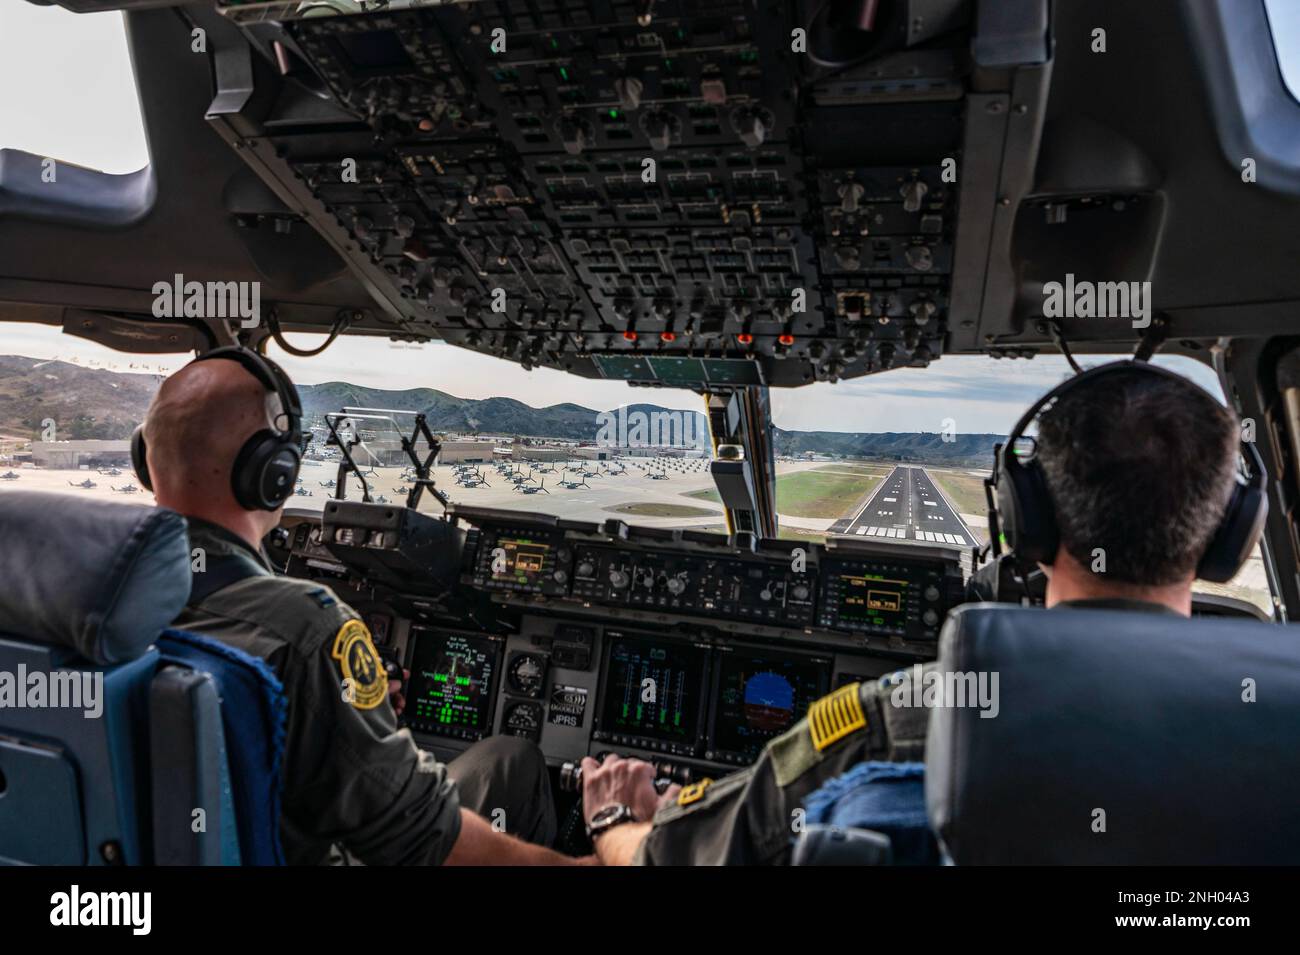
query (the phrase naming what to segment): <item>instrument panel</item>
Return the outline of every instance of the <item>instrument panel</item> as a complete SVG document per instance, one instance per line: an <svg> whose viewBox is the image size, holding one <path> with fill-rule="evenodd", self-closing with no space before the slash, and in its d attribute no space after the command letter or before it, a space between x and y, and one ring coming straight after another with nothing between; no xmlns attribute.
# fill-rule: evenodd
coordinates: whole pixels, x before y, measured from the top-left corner
<svg viewBox="0 0 1300 955"><path fill-rule="evenodd" d="M593 524L585 531L578 526L502 524L487 522L479 528L465 584L512 599L558 599L580 605L750 622L785 629L816 629L911 645L935 640L947 607L960 597L958 561L951 551L917 552L911 543L889 551L768 543L764 551L738 552L723 535L683 532L641 539L618 521L611 534Z"/></svg>
<svg viewBox="0 0 1300 955"><path fill-rule="evenodd" d="M405 510L388 535L362 534L377 506L352 504L303 521L288 537L287 572L326 580L390 641L411 673L403 722L421 744L447 759L488 734L515 735L538 743L552 765L608 750L717 772L751 763L767 743L803 717L811 703L843 683L874 678L935 655L938 632L950 608L965 598L962 552L953 548L875 541L756 541L697 531L638 528L613 519L600 524L491 509L452 506L446 521ZM428 564L430 580L413 580L409 588L394 585L397 569L427 563L434 540L461 551Z"/></svg>

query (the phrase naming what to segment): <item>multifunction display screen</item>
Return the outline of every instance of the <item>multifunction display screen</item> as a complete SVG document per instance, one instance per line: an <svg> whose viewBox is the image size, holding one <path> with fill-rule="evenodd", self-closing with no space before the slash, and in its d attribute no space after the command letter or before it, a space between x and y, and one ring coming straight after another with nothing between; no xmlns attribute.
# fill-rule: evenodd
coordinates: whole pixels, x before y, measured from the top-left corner
<svg viewBox="0 0 1300 955"><path fill-rule="evenodd" d="M689 744L697 740L708 650L694 645L607 632L609 642L600 727L606 734L627 735L672 743Z"/></svg>
<svg viewBox="0 0 1300 955"><path fill-rule="evenodd" d="M805 715L810 704L828 692L831 667L830 658L763 653L746 649L718 653L718 684L713 722L713 735L710 749L720 756L729 756L746 763L753 761L772 738L784 732Z"/></svg>
<svg viewBox="0 0 1300 955"><path fill-rule="evenodd" d="M410 665L411 675L404 719L414 731L477 740L490 729L492 694L500 657L500 643L492 638L421 628L411 628L411 639L414 645Z"/></svg>
<svg viewBox="0 0 1300 955"><path fill-rule="evenodd" d="M507 581L527 587L534 586L540 582L545 571L546 559L552 548L548 542L519 538L498 538L490 554L490 570L492 580Z"/></svg>

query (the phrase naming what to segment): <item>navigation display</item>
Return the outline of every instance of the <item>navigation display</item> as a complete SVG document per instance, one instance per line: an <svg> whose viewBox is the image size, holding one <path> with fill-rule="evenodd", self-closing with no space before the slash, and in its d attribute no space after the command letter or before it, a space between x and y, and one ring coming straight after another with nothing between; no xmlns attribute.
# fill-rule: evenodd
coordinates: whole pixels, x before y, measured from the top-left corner
<svg viewBox="0 0 1300 955"><path fill-rule="evenodd" d="M742 649L718 654L718 679L711 745L714 757L736 762L751 763L772 738L784 732L805 715L810 704L828 692L832 662L829 658L776 654Z"/></svg>
<svg viewBox="0 0 1300 955"><path fill-rule="evenodd" d="M425 628L411 628L411 640L414 645L410 664L411 676L404 720L414 731L466 739L479 739L490 729L492 692L499 665L500 643L489 637L451 633Z"/></svg>
<svg viewBox="0 0 1300 955"><path fill-rule="evenodd" d="M625 635L607 631L609 646L605 669L600 728L606 736L630 736L690 747L698 740L708 650L686 642L662 641L649 637Z"/></svg>

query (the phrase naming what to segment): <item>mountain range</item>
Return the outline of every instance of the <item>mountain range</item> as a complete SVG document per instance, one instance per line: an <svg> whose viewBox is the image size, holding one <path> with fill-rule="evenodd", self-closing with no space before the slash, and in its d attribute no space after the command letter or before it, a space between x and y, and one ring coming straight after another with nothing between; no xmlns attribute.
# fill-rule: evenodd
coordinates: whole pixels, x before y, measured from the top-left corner
<svg viewBox="0 0 1300 955"><path fill-rule="evenodd" d="M57 422L60 438L126 438L143 415L161 380L159 376L116 372L15 356L0 356L0 435L32 438L48 418ZM432 430L592 441L602 423L597 411L570 402L535 408L512 398L466 399L429 388L394 390L372 388L341 382L299 386L307 419L348 406L425 412ZM992 445L1002 437L991 434L962 434L945 437L936 433L863 433L824 431L788 431L773 427L775 453L788 456L808 451L875 459L986 467L992 462ZM629 426L636 411L649 415L670 411L660 406L641 402L626 407ZM704 416L696 412L674 413L694 416L694 428L704 428Z"/></svg>

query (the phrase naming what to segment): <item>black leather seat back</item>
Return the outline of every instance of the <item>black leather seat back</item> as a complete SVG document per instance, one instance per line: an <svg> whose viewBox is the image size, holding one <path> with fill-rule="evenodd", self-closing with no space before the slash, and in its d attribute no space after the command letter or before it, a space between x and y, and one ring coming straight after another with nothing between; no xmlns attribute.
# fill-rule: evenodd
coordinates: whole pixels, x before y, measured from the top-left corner
<svg viewBox="0 0 1300 955"><path fill-rule="evenodd" d="M1235 618L1189 619L1170 614L1083 609L1042 609L981 604L958 609L945 625L939 650L943 671L997 673L997 716L983 719L979 708L938 708L931 714L926 757L926 797L931 822L956 864L1300 864L1300 630Z"/></svg>

